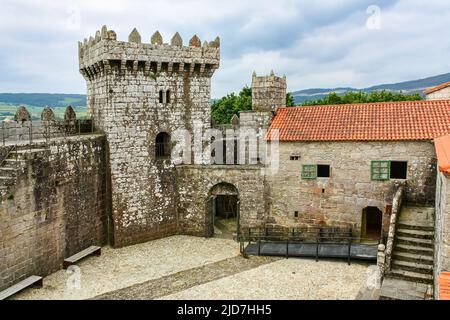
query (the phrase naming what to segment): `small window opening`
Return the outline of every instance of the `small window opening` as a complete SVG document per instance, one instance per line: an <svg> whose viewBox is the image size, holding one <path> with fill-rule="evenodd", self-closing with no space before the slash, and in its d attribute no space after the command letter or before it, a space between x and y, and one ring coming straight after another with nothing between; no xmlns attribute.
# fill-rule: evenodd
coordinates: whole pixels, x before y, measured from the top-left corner
<svg viewBox="0 0 450 320"><path fill-rule="evenodd" d="M159 103L163 103L163 90L160 90L159 93Z"/></svg>
<svg viewBox="0 0 450 320"><path fill-rule="evenodd" d="M390 178L393 179L406 179L407 177L407 162L401 161L391 161L390 164Z"/></svg>
<svg viewBox="0 0 450 320"><path fill-rule="evenodd" d="M330 176L330 165L318 165L317 168L317 177L322 177L329 178Z"/></svg>
<svg viewBox="0 0 450 320"><path fill-rule="evenodd" d="M300 157L297 155L291 155L290 158L291 161L298 161Z"/></svg>
<svg viewBox="0 0 450 320"><path fill-rule="evenodd" d="M166 103L170 103L171 101L171 94L170 90L167 90L166 93Z"/></svg>
<svg viewBox="0 0 450 320"><path fill-rule="evenodd" d="M294 217L297 218L299 217L299 211L295 211L294 213Z"/></svg>
<svg viewBox="0 0 450 320"><path fill-rule="evenodd" d="M322 189L322 193L325 193L325 189Z"/></svg>

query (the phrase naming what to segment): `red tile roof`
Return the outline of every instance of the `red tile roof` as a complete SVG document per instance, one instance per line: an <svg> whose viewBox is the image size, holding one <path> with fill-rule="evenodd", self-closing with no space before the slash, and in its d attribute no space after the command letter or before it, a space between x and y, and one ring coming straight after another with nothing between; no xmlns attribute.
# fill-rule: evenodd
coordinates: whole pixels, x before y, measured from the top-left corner
<svg viewBox="0 0 450 320"><path fill-rule="evenodd" d="M438 167L441 172L450 173L450 135L446 135L435 139L435 146L438 162Z"/></svg>
<svg viewBox="0 0 450 320"><path fill-rule="evenodd" d="M430 94L432 93L448 87L450 86L450 82L446 82L434 87L431 87L425 90L425 94Z"/></svg>
<svg viewBox="0 0 450 320"><path fill-rule="evenodd" d="M278 131L280 141L363 141L416 140L430 140L450 133L450 100L437 100L433 101L415 101L360 104L294 107L279 108L272 122L266 137L269 140L275 140Z"/></svg>

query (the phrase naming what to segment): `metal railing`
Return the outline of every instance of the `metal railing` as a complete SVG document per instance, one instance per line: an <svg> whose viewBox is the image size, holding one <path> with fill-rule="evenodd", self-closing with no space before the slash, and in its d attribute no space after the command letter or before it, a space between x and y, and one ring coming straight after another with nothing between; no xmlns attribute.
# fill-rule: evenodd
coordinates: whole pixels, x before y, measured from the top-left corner
<svg viewBox="0 0 450 320"><path fill-rule="evenodd" d="M314 256L317 262L320 256L319 251L321 245L332 245L337 244L348 248L346 257L350 265L352 245L356 244L369 243L368 245L378 246L382 239L363 238L354 236L351 228L332 227L302 228L293 228L271 227L255 228L247 227L242 229L239 235L240 248L240 252L245 254L245 243L257 245L257 256L261 255L261 248L264 243L282 243L286 245L285 254L287 259L290 255L289 246L295 244L305 244L315 246L315 252Z"/></svg>
<svg viewBox="0 0 450 320"><path fill-rule="evenodd" d="M31 144L36 141L48 143L50 139L64 137L86 134L90 134L95 132L95 130L92 119L85 119L81 120L74 120L70 121L60 120L55 120L50 122L42 121L9 122L2 121L1 126L1 137L3 146L10 145L22 145Z"/></svg>

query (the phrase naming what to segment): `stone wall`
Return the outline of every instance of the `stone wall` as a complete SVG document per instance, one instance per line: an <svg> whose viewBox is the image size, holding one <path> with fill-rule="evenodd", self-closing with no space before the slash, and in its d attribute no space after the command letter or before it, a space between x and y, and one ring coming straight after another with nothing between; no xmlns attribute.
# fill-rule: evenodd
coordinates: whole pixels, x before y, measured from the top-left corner
<svg viewBox="0 0 450 320"><path fill-rule="evenodd" d="M439 171L437 177L437 182L435 216L435 240L434 260L435 298L439 300L439 276L441 272L450 272L450 176Z"/></svg>
<svg viewBox="0 0 450 320"><path fill-rule="evenodd" d="M27 157L24 171L18 178L15 185L9 190L9 196L5 197L0 205L0 290L5 288L33 274L45 276L61 268L63 259L80 251L91 245L102 245L108 242L107 233L109 200L107 189L108 173L105 164L105 141L103 136L92 136L54 141L47 150Z"/></svg>
<svg viewBox="0 0 450 320"><path fill-rule="evenodd" d="M228 183L233 185L237 188L240 205L240 220L241 226L259 225L263 223L265 219L266 205L266 188L264 176L264 170L262 166L255 165L239 166L230 165L216 166L188 166L180 166L176 167L178 179L179 197L178 211L180 232L184 234L203 236L205 232L207 218L206 215L210 214L207 209L207 203L210 191L216 185L220 183Z"/></svg>
<svg viewBox="0 0 450 320"><path fill-rule="evenodd" d="M80 70L87 82L88 106L96 124L106 135L108 144L108 157L111 170L112 196L112 205L114 224L114 245L118 247L175 234L177 230L177 183L174 163L170 159L162 160L155 156L155 140L158 133L165 132L172 136L172 142L179 131L186 130L182 137L193 136L195 128L201 131L211 126L210 95L210 78L219 65L219 39L202 44L196 35L189 42L189 46L183 46L182 40L177 33L172 39L170 45L164 43L158 32L153 35L150 44L141 43L141 38L135 29L130 36L128 42L117 41L114 32L103 27L94 38L80 45L79 55L80 61ZM192 154L184 155L192 160Z"/></svg>
<svg viewBox="0 0 450 320"><path fill-rule="evenodd" d="M406 200L410 202L429 203L434 203L436 159L433 144L427 141L422 142L280 142L279 149L279 171L267 176L267 180L270 187L269 222L289 226L299 226L322 225L352 227L358 235L361 228L362 209L368 206L378 207L384 213L383 222L384 230L387 231L392 198L398 186L404 184ZM406 180L371 181L371 164L372 160L389 160L408 161L408 176ZM312 180L301 179L301 172L303 164L331 164L331 178L319 178ZM299 155L299 160L290 160L291 155ZM294 211L298 211L298 218L295 217Z"/></svg>

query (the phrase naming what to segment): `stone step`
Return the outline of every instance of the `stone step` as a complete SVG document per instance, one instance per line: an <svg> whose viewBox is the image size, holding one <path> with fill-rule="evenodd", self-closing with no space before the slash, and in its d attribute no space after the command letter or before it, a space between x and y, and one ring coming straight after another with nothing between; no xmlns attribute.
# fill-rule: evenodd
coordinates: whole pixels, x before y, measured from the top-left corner
<svg viewBox="0 0 450 320"><path fill-rule="evenodd" d="M15 171L15 169L10 167L0 167L0 171L6 171L4 172L11 171Z"/></svg>
<svg viewBox="0 0 450 320"><path fill-rule="evenodd" d="M17 172L17 169L12 167L8 167L4 166L5 167L0 167L0 176L15 176Z"/></svg>
<svg viewBox="0 0 450 320"><path fill-rule="evenodd" d="M424 274L415 272L396 269L390 269L392 270L388 273L387 277L397 279L418 283L431 284L433 284L433 275Z"/></svg>
<svg viewBox="0 0 450 320"><path fill-rule="evenodd" d="M418 273L425 274L433 275L433 265L419 263L415 262L403 261L394 259L392 262L392 268L401 270L414 272Z"/></svg>
<svg viewBox="0 0 450 320"><path fill-rule="evenodd" d="M22 159L18 159L16 160L15 158L11 159L12 158L7 158L6 160L5 158L4 165L11 164L25 164L26 162L27 161Z"/></svg>
<svg viewBox="0 0 450 320"><path fill-rule="evenodd" d="M17 173L18 169L11 167L0 167L0 176L11 177L11 178L15 178L17 177Z"/></svg>
<svg viewBox="0 0 450 320"><path fill-rule="evenodd" d="M396 244L403 244L415 246L423 248L434 248L434 244L432 240L426 239L422 239L407 237L403 237L397 236L395 242L396 240Z"/></svg>
<svg viewBox="0 0 450 320"><path fill-rule="evenodd" d="M385 290L385 291L380 294L379 299L380 300L425 300L425 295L417 295L406 292L390 291Z"/></svg>
<svg viewBox="0 0 450 320"><path fill-rule="evenodd" d="M10 154L16 154L14 153L20 154L37 153L45 152L47 150L44 148L36 148L32 147L31 149L29 148L16 150L11 152Z"/></svg>
<svg viewBox="0 0 450 320"><path fill-rule="evenodd" d="M25 160L30 157L33 157L34 155L41 154L46 151L46 149L34 148L31 149L26 149L11 151L8 156L8 159L18 159Z"/></svg>
<svg viewBox="0 0 450 320"><path fill-rule="evenodd" d="M434 227L429 225L418 225L402 223L399 223L397 226L398 229L418 230L421 231L429 231L434 232Z"/></svg>
<svg viewBox="0 0 450 320"><path fill-rule="evenodd" d="M22 168L26 166L26 161L21 159L6 159L3 164L2 167L3 168L11 168L16 170L20 168Z"/></svg>
<svg viewBox="0 0 450 320"><path fill-rule="evenodd" d="M428 284L417 283L386 277L383 282L380 292L379 300L423 300L427 298Z"/></svg>
<svg viewBox="0 0 450 320"><path fill-rule="evenodd" d="M396 236L407 237L422 239L428 239L433 240L434 238L434 232L430 231L413 230L407 229L403 229L399 228L396 232Z"/></svg>
<svg viewBox="0 0 450 320"><path fill-rule="evenodd" d="M433 256L425 255L413 254L415 253L402 252L394 251L393 255L393 259L394 259L398 261L406 261L423 264L430 265L434 265Z"/></svg>
<svg viewBox="0 0 450 320"><path fill-rule="evenodd" d="M417 254L427 256L433 257L434 253L433 249L424 247L398 243L398 244L395 245L394 252L404 252Z"/></svg>
<svg viewBox="0 0 450 320"><path fill-rule="evenodd" d="M15 178L10 176L0 176L0 183L9 182L14 182L15 180Z"/></svg>

